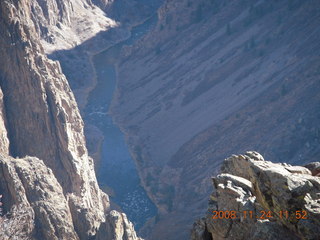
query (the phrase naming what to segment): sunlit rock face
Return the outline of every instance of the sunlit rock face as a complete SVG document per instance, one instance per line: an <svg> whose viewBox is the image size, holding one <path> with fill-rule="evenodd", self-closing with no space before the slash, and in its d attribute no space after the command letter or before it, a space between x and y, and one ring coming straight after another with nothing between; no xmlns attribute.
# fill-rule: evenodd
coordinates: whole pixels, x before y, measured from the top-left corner
<svg viewBox="0 0 320 240"><path fill-rule="evenodd" d="M1 239L8 239L11 233L16 232L14 235L20 239L28 239L32 236L35 240L36 238L49 239L79 239L72 220L71 212L61 186L58 182L52 171L40 160L34 157L28 157L21 159L14 159L8 156L2 155L0 161L1 176L0 183L1 194L3 194L5 211L10 212L10 216L0 223L2 228L0 233Z"/></svg>
<svg viewBox="0 0 320 240"><path fill-rule="evenodd" d="M114 210L113 210L107 215L106 216L106 222L102 223L96 236L96 239L99 240L111 239L112 240L142 240L144 239L138 237L134 229L133 224L129 221L124 213L120 213Z"/></svg>
<svg viewBox="0 0 320 240"><path fill-rule="evenodd" d="M89 89L94 85L94 80L95 74L90 59L92 54L110 46L110 42L114 42L118 38L126 34L122 32L113 34L109 34L111 37L105 37L106 32L114 28L118 27L118 23L110 18L108 18L103 10L97 6L90 0L68 0L64 1L58 0L50 0L48 1L38 0L29 1L30 15L30 19L34 25L36 33L40 38L40 41L45 53L52 59L59 60L63 69L65 75L67 75L69 84L72 86L79 108L84 107ZM106 1L102 5L108 6L111 2ZM112 37L114 34L117 37Z"/></svg>
<svg viewBox="0 0 320 240"><path fill-rule="evenodd" d="M199 216L206 205L207 197L210 191L210 176L217 172L222 159L233 153L256 149L273 161L285 161L289 163L303 164L309 161L318 161L319 151L319 112L315 111L320 103L319 86L319 33L317 25L319 1L189 1L166 1L158 12L159 20L157 28L133 46L125 48L122 53L123 57L117 69L118 75L118 87L113 103L112 113L116 122L126 134L132 153L135 157L143 183L161 211L152 237L161 236L166 239L175 239L177 234L186 233L179 238L185 238L195 216Z"/></svg>
<svg viewBox="0 0 320 240"><path fill-rule="evenodd" d="M51 53L54 51L71 49L93 37L101 31L107 30L118 25L116 22L106 16L102 9L93 4L91 0L79 0L81 1L69 0L64 1L58 0L51 0L47 1L39 0L33 0L28 3L30 10L30 19L33 23L37 33L41 38L41 42L46 53ZM102 4L104 5L108 5L108 1Z"/></svg>
<svg viewBox="0 0 320 240"><path fill-rule="evenodd" d="M15 232L19 232L19 239L88 239L96 235L101 224L109 218L109 197L99 189L94 171L93 160L88 156L83 131L84 124L79 112L74 96L62 71L59 63L48 59L46 55L40 40L45 34L43 26L49 28L61 24L71 26L75 17L92 16L84 11L88 11L95 15L95 7L88 1L61 1L5 0L0 3L0 113L0 148L1 152L0 163L0 190L5 216L1 221L1 239L9 239ZM121 232L134 232L133 226L128 227L124 221L117 223L117 229L112 229L121 237ZM137 239L136 234L132 233L127 239ZM84 12L75 12L81 4ZM104 27L110 26L105 22Z"/></svg>
<svg viewBox="0 0 320 240"><path fill-rule="evenodd" d="M244 155L234 155L223 162L220 174L213 178L214 191L210 197L207 215L195 223L192 232L191 239L196 240L223 239L246 239L250 240L255 239L318 239L320 230L320 178L314 175L308 168L300 166L294 166L284 163L274 163L264 160L262 156L256 152L248 152Z"/></svg>

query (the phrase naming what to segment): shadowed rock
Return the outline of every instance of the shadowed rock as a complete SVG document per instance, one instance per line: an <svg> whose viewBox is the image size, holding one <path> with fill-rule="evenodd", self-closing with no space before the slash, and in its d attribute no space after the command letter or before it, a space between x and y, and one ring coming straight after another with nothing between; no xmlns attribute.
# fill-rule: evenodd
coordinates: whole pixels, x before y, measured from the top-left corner
<svg viewBox="0 0 320 240"><path fill-rule="evenodd" d="M320 162L313 162L311 163L310 163L304 166L304 167L309 169L311 172L313 176L320 176Z"/></svg>

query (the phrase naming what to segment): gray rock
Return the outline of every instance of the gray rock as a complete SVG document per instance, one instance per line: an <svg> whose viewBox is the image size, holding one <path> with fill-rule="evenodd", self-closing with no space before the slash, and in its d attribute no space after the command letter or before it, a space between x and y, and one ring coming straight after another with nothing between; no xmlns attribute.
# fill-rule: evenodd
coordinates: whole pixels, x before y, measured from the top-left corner
<svg viewBox="0 0 320 240"><path fill-rule="evenodd" d="M5 217L3 228L7 231L0 231L1 239L10 239L10 236L18 234L23 239L36 238L58 240L58 239L73 240L79 239L74 227L70 210L68 204L68 202L63 193L63 189L56 179L52 171L44 165L43 161L33 157L27 157L23 159L16 159L6 156L0 156L0 188L3 192L4 204L4 210L9 213Z"/></svg>
<svg viewBox="0 0 320 240"><path fill-rule="evenodd" d="M137 237L137 235L131 222L129 222L125 214L112 210L106 217L106 222L102 223L98 231L96 238L96 240L106 240L104 239L113 240L142 240L141 238Z"/></svg>
<svg viewBox="0 0 320 240"><path fill-rule="evenodd" d="M310 163L304 166L306 168L308 168L311 172L313 176L317 176L316 175L320 176L320 162L313 162L311 163Z"/></svg>
<svg viewBox="0 0 320 240"><path fill-rule="evenodd" d="M231 239L229 240L246 239L250 240L257 239L263 239L267 240L276 239L319 239L320 229L320 178L311 175L311 172L307 168L298 166L293 166L286 164L278 164L263 160L262 156L255 152L248 152L244 155L234 155L223 162L222 169L223 174L213 178L214 186L214 191L210 197L208 212L205 219L199 220L195 223L191 235L191 239L198 240L211 239L203 237L205 232L210 233L212 239ZM236 217L232 218L227 213L234 210ZM220 212L221 216L217 218L214 211Z"/></svg>

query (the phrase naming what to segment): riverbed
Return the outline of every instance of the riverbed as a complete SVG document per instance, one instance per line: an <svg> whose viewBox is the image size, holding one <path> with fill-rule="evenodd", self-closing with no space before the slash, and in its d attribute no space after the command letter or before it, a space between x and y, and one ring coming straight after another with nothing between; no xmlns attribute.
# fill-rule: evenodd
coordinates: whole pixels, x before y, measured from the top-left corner
<svg viewBox="0 0 320 240"><path fill-rule="evenodd" d="M97 175L98 181L101 186L108 186L113 194L110 195L111 200L119 206L127 215L130 221L134 223L136 230L140 229L148 219L156 215L157 209L148 196L144 189L140 184L140 179L134 161L131 156L123 134L118 127L113 122L112 117L108 112L116 86L117 78L115 68L121 49L124 45L130 45L139 39L154 27L157 21L157 15L154 15L141 24L131 29L131 37L94 56L93 61L97 78L97 83L94 90L90 93L85 111L85 122L95 125L101 130L104 136L104 140L102 144L101 159Z"/></svg>

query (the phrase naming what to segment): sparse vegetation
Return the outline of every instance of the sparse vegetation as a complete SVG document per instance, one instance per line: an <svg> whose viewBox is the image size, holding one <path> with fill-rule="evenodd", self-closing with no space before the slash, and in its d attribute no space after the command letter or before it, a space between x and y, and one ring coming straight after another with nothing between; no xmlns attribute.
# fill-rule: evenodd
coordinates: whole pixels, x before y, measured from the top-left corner
<svg viewBox="0 0 320 240"><path fill-rule="evenodd" d="M162 202L161 200L160 203L164 204L168 207L168 211L171 211L173 207L173 201L175 193L175 189L174 186L170 185L166 185L161 189L161 193L163 194Z"/></svg>
<svg viewBox="0 0 320 240"><path fill-rule="evenodd" d="M203 18L203 7L200 3L200 6L199 4L196 10L195 10L193 14L194 14L194 22L196 23L200 22Z"/></svg>
<svg viewBox="0 0 320 240"><path fill-rule="evenodd" d="M291 11L295 10L296 9L300 8L305 1L293 0L288 0L287 7L288 10Z"/></svg>
<svg viewBox="0 0 320 240"><path fill-rule="evenodd" d="M158 223L160 219L160 217L158 213L155 217L155 223Z"/></svg>
<svg viewBox="0 0 320 240"><path fill-rule="evenodd" d="M268 36L265 40L265 45L269 45L271 41L271 40Z"/></svg>
<svg viewBox="0 0 320 240"><path fill-rule="evenodd" d="M211 7L213 10L213 14L215 14L219 12L220 10L220 6L219 1L214 0L210 0L210 4L213 5ZM224 1L223 4L225 3Z"/></svg>
<svg viewBox="0 0 320 240"><path fill-rule="evenodd" d="M161 46L157 46L155 49L156 56L157 55L159 55L162 51L160 47Z"/></svg>
<svg viewBox="0 0 320 240"><path fill-rule="evenodd" d="M281 96L285 96L288 92L288 90L285 84L284 83L281 87Z"/></svg>
<svg viewBox="0 0 320 240"><path fill-rule="evenodd" d="M249 47L251 49L255 48L256 44L255 39L254 37L251 37Z"/></svg>
<svg viewBox="0 0 320 240"><path fill-rule="evenodd" d="M282 15L279 14L276 21L279 26L282 22Z"/></svg>
<svg viewBox="0 0 320 240"><path fill-rule="evenodd" d="M232 31L231 33L231 27L229 22L226 27L226 33L227 35L231 35Z"/></svg>
<svg viewBox="0 0 320 240"><path fill-rule="evenodd" d="M172 16L170 15L169 14L166 18L166 22L165 20L166 25L169 25L172 21Z"/></svg>
<svg viewBox="0 0 320 240"><path fill-rule="evenodd" d="M258 56L261 57L265 55L265 51L262 49L260 49L258 53Z"/></svg>
<svg viewBox="0 0 320 240"><path fill-rule="evenodd" d="M249 12L249 16L248 17L244 19L244 26L247 26L251 24L256 20L260 18L261 18L268 13L273 11L274 9L274 7L272 3L268 2L257 5L251 4L248 11Z"/></svg>
<svg viewBox="0 0 320 240"><path fill-rule="evenodd" d="M143 161L142 153L142 150L140 146L136 146L134 149L134 152L136 156L136 160L138 165L142 166L146 163Z"/></svg>
<svg viewBox="0 0 320 240"><path fill-rule="evenodd" d="M148 172L146 179L146 185L149 186L153 183L152 182L156 181L155 180L155 178L149 173Z"/></svg>

